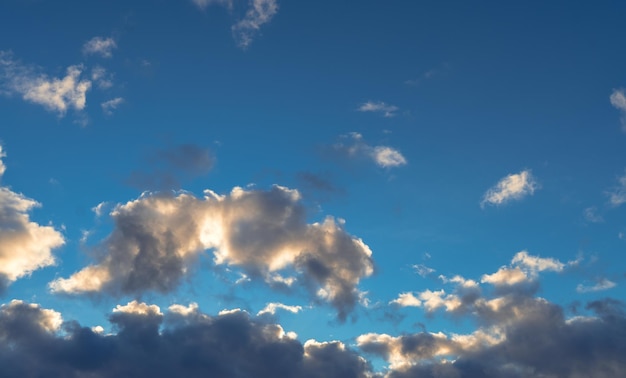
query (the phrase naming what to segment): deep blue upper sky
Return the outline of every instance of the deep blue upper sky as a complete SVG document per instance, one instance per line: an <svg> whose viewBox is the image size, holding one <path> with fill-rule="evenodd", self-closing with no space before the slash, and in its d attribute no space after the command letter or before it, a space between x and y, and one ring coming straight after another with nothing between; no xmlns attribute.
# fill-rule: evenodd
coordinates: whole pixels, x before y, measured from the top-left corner
<svg viewBox="0 0 626 378"><path fill-rule="evenodd" d="M626 218L626 54L624 46L626 4L616 1L482 2L215 0L95 1L9 0L0 3L0 294L0 341L13 342L2 330L19 311L36 311L44 319L57 311L64 320L105 330L91 336L123 345L124 331L157 316L156 336L185 331L174 317L198 320L174 305L199 304L195 312L219 321L230 316L260 327L275 323L295 333L305 361L303 371L324 376L311 351L338 345L308 343L338 340L349 349L334 352L347 371L375 371L392 377L434 373L469 376L477 365L486 376L614 376L626 367L610 353L622 350L605 335L624 333ZM514 336L531 322L536 329L570 327L568 334L584 333L592 322L597 339L592 346L554 339L607 360L567 352L562 366L500 350L523 350ZM80 376L91 369L56 360L33 371ZM49 326L44 333L53 340L73 340L78 331ZM373 365L351 365L346 350ZM568 358L589 360L589 365L566 368ZM99 374L131 374L123 368ZM427 337L429 354L417 347ZM17 351L0 351L3 360ZM28 374L18 366L10 374ZM610 324L607 313L619 319ZM537 348L538 355L553 353Z"/></svg>

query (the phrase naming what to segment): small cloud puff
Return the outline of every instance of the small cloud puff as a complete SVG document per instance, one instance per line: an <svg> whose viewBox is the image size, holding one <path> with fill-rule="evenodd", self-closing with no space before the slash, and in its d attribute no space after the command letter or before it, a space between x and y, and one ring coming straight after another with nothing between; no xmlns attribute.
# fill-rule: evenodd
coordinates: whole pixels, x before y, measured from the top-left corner
<svg viewBox="0 0 626 378"><path fill-rule="evenodd" d="M512 200L519 200L528 195L532 195L539 186L532 174L530 170L525 170L516 174L510 174L503 178L495 185L486 192L481 203L481 207L483 207L487 204L492 205L500 205L505 204Z"/></svg>
<svg viewBox="0 0 626 378"><path fill-rule="evenodd" d="M344 139L348 139L349 143L337 143L332 146L332 150L336 153L350 159L364 159L372 161L377 165L383 168L389 168L402 166L407 164L407 160L398 150L388 146L372 146L367 144L360 133L353 132L342 136Z"/></svg>
<svg viewBox="0 0 626 378"><path fill-rule="evenodd" d="M384 102L380 101L375 102L373 101L367 101L359 106L356 111L365 112L369 112L382 113L384 117L391 118L389 117L394 117L399 109L397 106L388 104Z"/></svg>
<svg viewBox="0 0 626 378"><path fill-rule="evenodd" d="M622 131L626 132L626 97L624 89L614 89L610 97L610 102L612 106L619 110L621 115L620 119L622 126Z"/></svg>
<svg viewBox="0 0 626 378"><path fill-rule="evenodd" d="M118 47L114 39L110 37L106 38L97 36L87 41L83 46L83 53L86 55L98 55L104 58L112 58L112 51Z"/></svg>

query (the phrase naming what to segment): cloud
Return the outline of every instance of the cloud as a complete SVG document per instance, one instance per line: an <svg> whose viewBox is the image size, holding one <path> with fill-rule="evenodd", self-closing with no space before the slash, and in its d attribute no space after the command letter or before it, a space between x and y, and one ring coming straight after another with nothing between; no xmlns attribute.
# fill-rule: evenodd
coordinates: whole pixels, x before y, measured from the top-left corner
<svg viewBox="0 0 626 378"><path fill-rule="evenodd" d="M301 311L303 307L299 306L291 306L280 303L279 303L271 302L273 303L268 303L264 308L257 313L257 317L265 314L269 314L274 315L278 309L284 310L295 314Z"/></svg>
<svg viewBox="0 0 626 378"><path fill-rule="evenodd" d="M111 58L113 50L118 47L114 39L110 37L106 38L97 36L86 42L83 46L83 53L86 55L98 55L104 58Z"/></svg>
<svg viewBox="0 0 626 378"><path fill-rule="evenodd" d="M606 278L599 278L595 284L591 286L580 284L577 286L576 291L580 293L585 293L602 291L610 289L616 286L616 283Z"/></svg>
<svg viewBox="0 0 626 378"><path fill-rule="evenodd" d="M64 244L64 237L51 226L42 226L30 220L28 213L31 209L41 205L37 202L19 193L14 192L5 186L0 186L0 295L10 283L22 277L29 275L35 270L56 264L52 251ZM0 181L6 168L2 160L5 155L0 145Z"/></svg>
<svg viewBox="0 0 626 378"><path fill-rule="evenodd" d="M623 89L614 89L610 97L610 102L612 106L619 110L621 115L620 119L622 126L622 130L626 133L626 96Z"/></svg>
<svg viewBox="0 0 626 378"><path fill-rule="evenodd" d="M104 67L97 66L92 69L91 76L92 81L96 83L100 89L110 89L113 85L113 74L108 73Z"/></svg>
<svg viewBox="0 0 626 378"><path fill-rule="evenodd" d="M59 78L51 78L44 74L38 73L36 69L25 65L14 58L12 52L0 51L0 90L8 95L20 95L25 100L42 106L49 111L56 112L60 116L64 116L69 109L81 111L86 107L86 94L91 87L91 81L81 78L83 67L78 64L67 68L65 77Z"/></svg>
<svg viewBox="0 0 626 378"><path fill-rule="evenodd" d="M369 112L382 113L384 117L394 117L399 109L397 106L388 104L380 101L376 102L372 101L368 101L358 106L357 111L364 112Z"/></svg>
<svg viewBox="0 0 626 378"><path fill-rule="evenodd" d="M422 277L425 277L435 272L436 270L427 266L423 264L417 264L412 266L412 267L416 272L416 273Z"/></svg>
<svg viewBox="0 0 626 378"><path fill-rule="evenodd" d="M426 290L416 295L404 293L395 302L402 300L423 308L430 313L440 307L457 316L464 315L479 326L469 334L425 332L392 336L387 334L367 333L357 337L357 345L363 352L384 358L389 363L385 377L475 377L509 377L513 378L558 376L567 377L591 376L607 378L620 374L626 367L622 354L626 353L626 341L621 336L626 330L626 313L622 302L609 298L588 303L585 308L593 314L567 318L560 306L540 297L535 297L536 290L491 290L485 295L476 289L471 297L465 289L478 288L478 283L459 276L450 279L442 276L442 282L458 284L453 295L442 290ZM502 268L498 271L502 277L496 281L506 284L516 284L525 280L534 279L539 272L546 271L561 272L574 263L564 264L555 259L533 256L523 251L514 256L511 267ZM505 272L519 272L519 280L512 279L513 275L505 279ZM610 286L609 280L598 280L598 286Z"/></svg>
<svg viewBox="0 0 626 378"><path fill-rule="evenodd" d="M201 9L205 9L209 6L213 5L217 5L224 6L230 9L232 9L234 0L191 0L197 7Z"/></svg>
<svg viewBox="0 0 626 378"><path fill-rule="evenodd" d="M269 23L278 11L278 4L277 0L251 0L250 5L246 13L244 18L232 26L232 32L235 39L240 48L247 49L253 41L260 29L264 24Z"/></svg>
<svg viewBox="0 0 626 378"><path fill-rule="evenodd" d="M157 150L148 156L146 160L150 168L145 171L133 171L127 181L131 185L141 190L158 190L179 189L183 181L206 175L210 172L216 163L216 159L211 149L193 144L187 143L171 147Z"/></svg>
<svg viewBox="0 0 626 378"><path fill-rule="evenodd" d="M172 195L146 193L136 200L116 206L111 214L114 224L113 232L97 246L101 256L96 262L65 279L61 278L49 283L53 292L71 294L107 292L117 295L125 294L138 295L147 291L170 292L178 286L182 278L192 271L199 256L206 250L213 250L215 264L241 268L247 276L261 278L272 287L275 283L276 275L285 270L298 272L297 279L315 294L315 298L329 303L337 309L339 319L343 320L358 302L361 295L357 287L361 279L373 273L372 252L362 240L348 234L343 227L343 222L327 217L323 222L307 224L305 210L298 191L274 185L270 191L248 190L236 187L227 195L218 195L208 189L202 199L185 192Z"/></svg>
<svg viewBox="0 0 626 378"><path fill-rule="evenodd" d="M488 190L485 194L481 204L484 208L484 204L497 205L505 204L512 200L519 200L528 195L532 195L537 188L538 190L538 185L535 179L529 170L525 170L517 174L510 174L502 179L494 186Z"/></svg>
<svg viewBox="0 0 626 378"><path fill-rule="evenodd" d="M401 293L397 299L391 301L390 304L395 304L401 307L419 307L423 304L422 303L414 294L409 292L404 292L406 293Z"/></svg>
<svg viewBox="0 0 626 378"><path fill-rule="evenodd" d="M402 155L400 151L388 146L369 146L364 140L361 134L354 132L347 135L343 135L342 138L347 139L349 143L344 143L340 142L333 145L331 150L334 154L347 159L355 159L368 160L373 162L377 165L384 168L389 168L402 166L408 164L406 158Z"/></svg>
<svg viewBox="0 0 626 378"><path fill-rule="evenodd" d="M101 103L101 107L104 114L111 116L116 109L124 102L124 98L118 97Z"/></svg>
<svg viewBox="0 0 626 378"><path fill-rule="evenodd" d="M583 214L586 221L593 223L599 223L604 222L604 221L603 217L599 214L598 215L598 211L597 207L593 206L585 209L584 208Z"/></svg>
<svg viewBox="0 0 626 378"><path fill-rule="evenodd" d="M134 310L115 311L108 316L116 331L110 334L95 331L74 321L65 321L60 331L60 314L36 305L15 301L0 307L0 375L7 378L32 376L93 377L149 376L154 377L181 376L193 378L212 376L240 378L254 377L263 378L275 377L298 378L328 377L333 378L353 377L364 378L372 375L371 366L362 357L339 341L321 342L310 340L302 344L292 332L285 332L280 325L257 319L240 310L225 311L216 316L205 315L195 306L172 305L164 314L155 311L156 306L135 302L117 308ZM148 310L134 311L139 308Z"/></svg>
<svg viewBox="0 0 626 378"><path fill-rule="evenodd" d="M609 198L609 202L613 207L617 207L625 203L626 203L626 173L618 178L619 185L613 188L607 192Z"/></svg>

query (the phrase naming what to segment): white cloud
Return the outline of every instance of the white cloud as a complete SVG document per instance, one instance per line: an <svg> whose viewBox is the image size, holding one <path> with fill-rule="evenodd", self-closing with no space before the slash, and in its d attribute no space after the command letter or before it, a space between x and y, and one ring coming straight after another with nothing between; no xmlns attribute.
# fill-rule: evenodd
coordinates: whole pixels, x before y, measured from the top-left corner
<svg viewBox="0 0 626 378"><path fill-rule="evenodd" d="M482 276L481 281L483 283L488 283L492 284L496 286L509 285L515 285L529 280L528 276L518 267L512 268L502 267L496 272L492 274L486 274Z"/></svg>
<svg viewBox="0 0 626 378"><path fill-rule="evenodd" d="M113 114L114 110L115 110L124 102L124 98L118 97L101 103L102 111L103 109L104 114L109 115L109 116Z"/></svg>
<svg viewBox="0 0 626 378"><path fill-rule="evenodd" d="M156 315L160 316L163 315L157 305L149 305L145 303L134 300L125 305L117 305L113 310L114 313L120 313L140 315L144 316L151 315Z"/></svg>
<svg viewBox="0 0 626 378"><path fill-rule="evenodd" d="M523 283L535 281L538 277L538 273L546 271L562 272L568 266L574 265L578 261L573 261L566 264L552 258L544 258L531 255L526 251L520 251L512 258L510 267L502 267L496 272L492 274L486 274L482 276L481 283L489 283L498 286L511 286Z"/></svg>
<svg viewBox="0 0 626 378"><path fill-rule="evenodd" d="M584 293L602 291L610 289L616 286L616 283L606 278L600 278L595 284L590 286L581 284L577 285L576 291L580 293Z"/></svg>
<svg viewBox="0 0 626 378"><path fill-rule="evenodd" d="M86 105L86 94L91 87L91 81L81 78L83 67L78 65L67 67L66 76L61 78L51 78L44 74L37 73L35 69L26 66L14 59L12 53L0 51L0 88L9 95L16 94L21 95L24 100L41 105L49 111L57 112L61 116L65 115L68 109L72 108L77 111L82 111Z"/></svg>
<svg viewBox="0 0 626 378"><path fill-rule="evenodd" d="M377 165L384 168L389 168L401 166L408 164L406 158L402 155L400 151L388 146L369 146L364 140L361 134L354 132L347 135L342 135L342 138L349 139L349 143L335 143L332 147L335 152L348 158L355 159L364 159L373 161Z"/></svg>
<svg viewBox="0 0 626 378"><path fill-rule="evenodd" d="M63 236L51 226L42 226L30 220L28 213L32 208L40 206L35 200L28 198L21 194L11 191L8 187L0 186L0 291L8 284L24 276L29 275L35 270L55 264L55 260L51 250L64 244ZM5 170L5 166L1 159L5 155L0 145L0 180Z"/></svg>
<svg viewBox="0 0 626 378"><path fill-rule="evenodd" d="M626 172L624 175L618 178L619 185L607 192L609 196L609 202L612 206L616 207L626 203Z"/></svg>
<svg viewBox="0 0 626 378"><path fill-rule="evenodd" d="M626 132L626 96L623 89L614 89L610 97L610 102L614 107L620 111L621 115L620 119L621 121L623 131Z"/></svg>
<svg viewBox="0 0 626 378"><path fill-rule="evenodd" d="M502 179L494 186L486 192L480 206L484 206L485 204L498 205L504 204L512 200L518 200L528 195L532 195L538 187L538 185L530 170L525 170L517 174L510 174Z"/></svg>
<svg viewBox="0 0 626 378"><path fill-rule="evenodd" d="M388 104L384 102L380 101L376 102L372 101L368 101L358 106L357 110L361 112L371 112L382 113L384 117L392 117L396 115L396 113L399 109L397 106Z"/></svg>
<svg viewBox="0 0 626 378"><path fill-rule="evenodd" d="M551 271L560 272L565 268L565 264L555 259L551 258L543 258L536 256L529 255L527 251L519 251L513 258L511 262L513 265L517 265L527 269L531 272Z"/></svg>
<svg viewBox="0 0 626 378"><path fill-rule="evenodd" d="M244 18L232 26L233 35L239 46L243 49L247 49L258 33L262 25L270 22L278 10L278 4L277 0L252 0Z"/></svg>
<svg viewBox="0 0 626 378"><path fill-rule="evenodd" d="M401 293L397 299L391 301L390 304L394 304L398 305L402 307L419 307L421 306L421 302L413 293L409 292L404 292L406 293Z"/></svg>
<svg viewBox="0 0 626 378"><path fill-rule="evenodd" d="M104 209L108 204L107 202L102 202L100 203L91 209L95 214L98 217L102 216Z"/></svg>
<svg viewBox="0 0 626 378"><path fill-rule="evenodd" d="M215 264L240 267L249 277L261 277L273 288L276 284L277 274L284 269L293 269L314 293L322 293L321 298L329 302L338 310L341 319L359 302L361 294L357 288L359 281L373 273L372 252L363 241L344 232L343 223L328 216L323 222L307 224L305 210L298 191L274 185L270 191L247 190L236 186L229 195L219 195L207 190L203 199L188 193L174 195L146 193L136 200L116 206L111 215L115 223L114 231L98 246L107 252L94 264L86 267L66 279L60 278L50 283L50 289L54 292L73 294L105 291L116 294L140 294L146 291L169 292L178 286L182 277L190 273L200 254L207 250L213 250Z"/></svg>
<svg viewBox="0 0 626 378"><path fill-rule="evenodd" d="M83 53L86 55L99 55L105 58L112 58L112 51L118 47L114 39L110 37L106 38L97 36L86 42L83 46Z"/></svg>
<svg viewBox="0 0 626 378"><path fill-rule="evenodd" d="M295 314L301 311L303 307L299 306L291 306L280 303L272 302L273 303L268 303L264 308L257 313L257 316L268 314L274 315L278 309L284 310L292 313Z"/></svg>

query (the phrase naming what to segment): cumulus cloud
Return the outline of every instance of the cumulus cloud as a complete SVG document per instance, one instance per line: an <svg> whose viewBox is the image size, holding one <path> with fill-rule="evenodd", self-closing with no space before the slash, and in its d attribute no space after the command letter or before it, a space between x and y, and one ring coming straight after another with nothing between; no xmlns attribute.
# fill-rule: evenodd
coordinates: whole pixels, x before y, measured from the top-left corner
<svg viewBox="0 0 626 378"><path fill-rule="evenodd" d="M272 302L267 304L264 308L257 313L257 317L258 316L265 314L269 314L274 315L278 309L284 310L295 314L301 311L303 307L299 306L293 306L287 305L280 303Z"/></svg>
<svg viewBox="0 0 626 378"><path fill-rule="evenodd" d="M346 233L342 222L329 217L322 222L307 224L305 210L298 191L278 186L267 191L247 190L236 187L227 195L220 195L207 190L203 199L185 192L172 195L146 193L136 200L116 206L111 215L114 222L114 230L97 248L101 251L99 260L67 278L57 279L50 284L51 291L70 294L106 292L114 294L140 294L147 291L170 292L178 286L181 279L192 271L200 254L207 250L212 250L215 264L240 267L248 276L262 278L273 287L277 275L284 270L298 272L297 279L315 294L316 298L328 302L337 309L339 317L342 321L358 302L361 294L357 288L361 279L373 273L372 252L362 240Z"/></svg>
<svg viewBox="0 0 626 378"><path fill-rule="evenodd" d="M367 333L357 338L357 346L366 353L384 358L389 364L385 377L506 377L516 378L529 377L577 377L590 376L607 378L620 374L626 367L621 355L626 351L626 343L621 336L626 329L626 316L623 303L612 299L591 302L585 307L592 315L567 317L561 307L543 298L535 297L536 291L526 290L491 291L486 294L475 290L472 296L465 289L478 288L478 282L458 276L451 278L441 276L444 283L457 285L454 294L448 294L443 290L426 290L416 295L404 293L394 303L407 302L423 308L429 313L441 307L455 315L465 315L479 326L469 334L423 332L393 336L387 334ZM543 271L564 271L571 263L564 264L555 259L536 257L522 251L514 256L511 267L501 268L495 275L488 275L495 282L511 285L531 279ZM598 287L610 287L612 282L601 278L597 283Z"/></svg>
<svg viewBox="0 0 626 378"><path fill-rule="evenodd" d="M238 45L243 49L247 49L259 33L261 26L270 22L278 11L278 4L277 0L251 0L250 5L245 15L245 17L232 26L232 33Z"/></svg>
<svg viewBox="0 0 626 378"><path fill-rule="evenodd" d="M164 314L155 311L156 306L138 302L118 307L108 318L117 332L106 335L73 321L63 322L62 335L59 331L61 318L57 312L19 301L0 307L0 375L7 378L37 376L83 377L89 376L100 377L142 376L161 377L171 376L198 377L214 376L239 378L256 377L312 378L317 377L341 378L348 377L364 378L372 375L371 367L366 360L341 342L321 342L310 340L303 344L295 338L293 333L284 331L280 325L261 321L240 310L226 311L215 317L204 314L195 306L174 305Z"/></svg>
<svg viewBox="0 0 626 378"><path fill-rule="evenodd" d="M45 74L39 73L37 69L27 66L16 60L11 52L0 51L0 91L10 95L19 95L25 100L42 106L49 111L56 112L60 116L65 115L70 108L81 112L86 107L86 94L91 87L91 81L81 77L84 69L81 65L68 66L65 76L61 78L49 77Z"/></svg>
<svg viewBox="0 0 626 378"><path fill-rule="evenodd" d="M512 258L510 266L503 266L496 272L492 274L486 274L482 276L481 282L491 284L497 287L510 287L520 285L531 284L535 283L538 277L538 273L545 271L561 272L569 265L575 264L575 260L566 264L552 258L544 258L531 255L526 251L520 251Z"/></svg>
<svg viewBox="0 0 626 378"><path fill-rule="evenodd" d="M372 146L367 144L360 133L353 132L347 135L343 135L341 138L348 141L346 143L340 142L333 144L331 152L341 157L349 159L358 159L372 161L377 165L384 168L389 168L402 166L407 164L406 158L397 150L388 146Z"/></svg>
<svg viewBox="0 0 626 378"><path fill-rule="evenodd" d="M620 118L622 126L622 130L626 133L626 96L623 89L614 89L610 97L610 102L613 107L620 111Z"/></svg>
<svg viewBox="0 0 626 378"><path fill-rule="evenodd" d="M367 101L357 107L357 111L363 112L367 112L382 113L384 117L394 117L399 109L397 106L388 104L380 101L376 102L372 101Z"/></svg>
<svg viewBox="0 0 626 378"><path fill-rule="evenodd" d="M611 206L617 207L625 203L626 203L626 173L618 178L618 182L619 184L607 192L609 198L609 202Z"/></svg>
<svg viewBox="0 0 626 378"><path fill-rule="evenodd" d="M512 200L519 200L528 195L532 195L537 188L538 190L538 185L530 170L525 170L516 174L510 174L502 179L495 185L486 192L481 203L481 206L490 205L500 205L505 204Z"/></svg>
<svg viewBox="0 0 626 378"><path fill-rule="evenodd" d="M124 101L124 99L120 97L117 97L110 100L104 101L106 102L101 103L101 106L103 113L109 116L113 115L113 113Z"/></svg>
<svg viewBox="0 0 626 378"><path fill-rule="evenodd" d="M0 186L0 293L11 283L24 276L30 275L35 270L48 266L53 265L55 261L52 250L64 244L64 237L51 226L43 226L31 221L28 214L31 209L40 206L38 202L12 190L5 186ZM5 155L0 145L0 181L6 168L2 160Z"/></svg>
<svg viewBox="0 0 626 378"><path fill-rule="evenodd" d="M102 37L96 36L86 42L83 46L83 53L86 55L98 55L104 58L111 58L113 50L118 47L114 39L110 37Z"/></svg>

